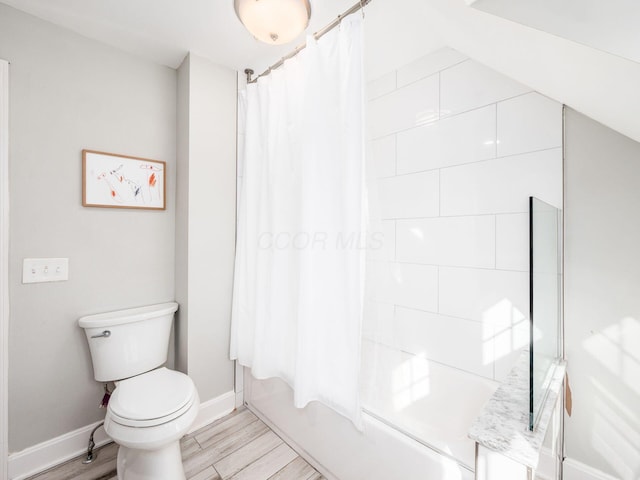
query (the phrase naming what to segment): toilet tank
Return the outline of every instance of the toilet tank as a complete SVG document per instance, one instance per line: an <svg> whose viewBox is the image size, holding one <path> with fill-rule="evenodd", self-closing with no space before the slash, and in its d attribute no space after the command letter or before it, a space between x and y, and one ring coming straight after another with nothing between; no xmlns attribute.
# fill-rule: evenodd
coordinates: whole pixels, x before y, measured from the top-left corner
<svg viewBox="0 0 640 480"><path fill-rule="evenodd" d="M93 365L95 381L104 382L113 381L131 377L151 370L164 364L167 360L169 341L174 314L178 308L178 304L174 302L166 303L86 316L79 319L77 324L84 329L89 345Z"/></svg>

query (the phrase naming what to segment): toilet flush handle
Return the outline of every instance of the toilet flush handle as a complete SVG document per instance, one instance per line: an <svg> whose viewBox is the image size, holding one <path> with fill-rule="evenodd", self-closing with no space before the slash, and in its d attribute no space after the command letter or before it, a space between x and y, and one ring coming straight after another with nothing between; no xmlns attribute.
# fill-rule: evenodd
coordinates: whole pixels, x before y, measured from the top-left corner
<svg viewBox="0 0 640 480"><path fill-rule="evenodd" d="M92 335L91 338L102 338L102 337L106 338L110 337L111 333L109 330L106 330L101 333L102 334Z"/></svg>

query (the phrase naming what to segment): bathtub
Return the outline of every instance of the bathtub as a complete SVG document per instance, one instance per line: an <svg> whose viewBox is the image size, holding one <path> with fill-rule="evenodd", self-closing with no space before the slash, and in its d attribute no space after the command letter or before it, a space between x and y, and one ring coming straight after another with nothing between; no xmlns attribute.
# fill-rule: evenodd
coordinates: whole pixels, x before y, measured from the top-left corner
<svg viewBox="0 0 640 480"><path fill-rule="evenodd" d="M429 373L428 395L423 387L411 403L392 413L387 411L384 416L375 407L364 413L364 432L358 432L349 421L321 404L313 402L304 409L294 409L292 391L286 383L279 379L257 380L245 368L244 397L247 406L330 480L473 480L474 444L467 437L467 430L497 386L494 382L432 362L424 360ZM389 389L379 389L384 393L376 398L377 407L383 407L385 401L394 402L393 398L385 398L384 392L389 391L389 397L394 393ZM388 424L401 425L403 432Z"/></svg>

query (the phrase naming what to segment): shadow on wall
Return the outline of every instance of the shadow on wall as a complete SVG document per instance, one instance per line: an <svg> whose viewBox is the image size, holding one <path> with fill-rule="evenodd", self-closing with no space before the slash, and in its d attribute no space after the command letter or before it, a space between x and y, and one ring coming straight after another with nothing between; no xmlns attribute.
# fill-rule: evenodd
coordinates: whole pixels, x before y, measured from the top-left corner
<svg viewBox="0 0 640 480"><path fill-rule="evenodd" d="M442 368L450 368L485 379L494 380L494 364L498 366L502 377L507 375L522 350L529 346L529 318L515 302L505 297L480 312L479 321L442 316L432 312L416 310L398 305L379 304L368 312L365 328L364 363L368 366L364 370L365 399L377 405L383 404L394 412L400 412L417 404L434 393L432 367L429 362L436 362ZM536 338L541 338L542 332L535 331ZM402 279L396 279L397 283L402 284Z"/></svg>
<svg viewBox="0 0 640 480"><path fill-rule="evenodd" d="M635 480L640 477L640 348L640 321L631 317L627 317L593 335L583 342L585 357L573 360L588 362L588 365L582 365L583 371L590 372L589 380L596 394L595 398L587 399L589 403L581 405L585 400L574 394L574 409L591 408L590 414L583 413L580 418L588 418L590 423L586 430L592 432L589 441L594 450L600 453L602 459L624 480ZM620 402L620 396L635 399L630 402Z"/></svg>
<svg viewBox="0 0 640 480"><path fill-rule="evenodd" d="M513 364L513 352L519 352L529 344L529 317L519 310L509 299L505 298L486 310L483 314L483 337L484 365L490 364L509 357Z"/></svg>
<svg viewBox="0 0 640 480"><path fill-rule="evenodd" d="M407 359L394 369L392 380L393 404L397 412L405 409L424 398L428 397L431 392L431 384L429 364L425 361L426 355L418 355Z"/></svg>

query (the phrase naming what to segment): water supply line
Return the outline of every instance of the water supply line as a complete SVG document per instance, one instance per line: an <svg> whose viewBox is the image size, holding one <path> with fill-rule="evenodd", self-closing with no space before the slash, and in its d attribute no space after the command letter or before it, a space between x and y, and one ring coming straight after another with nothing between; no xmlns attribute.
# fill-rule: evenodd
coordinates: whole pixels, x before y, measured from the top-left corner
<svg viewBox="0 0 640 480"><path fill-rule="evenodd" d="M88 444L87 453L85 459L81 462L84 464L89 464L93 462L97 456L93 451L96 445L94 439L94 435L98 428L104 425L104 422L99 424L91 431ZM104 385L104 394L100 404L99 403L99 408L107 408L110 397L112 392L110 391L107 382Z"/></svg>
<svg viewBox="0 0 640 480"><path fill-rule="evenodd" d="M97 457L97 453L94 454L93 449L95 448L94 435L98 428L104 425L104 421L94 428L91 432L89 439L86 457L82 462L84 464L89 464L93 462Z"/></svg>

